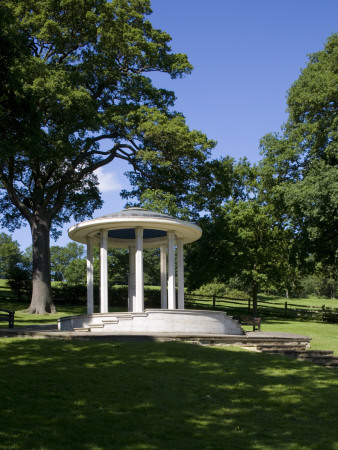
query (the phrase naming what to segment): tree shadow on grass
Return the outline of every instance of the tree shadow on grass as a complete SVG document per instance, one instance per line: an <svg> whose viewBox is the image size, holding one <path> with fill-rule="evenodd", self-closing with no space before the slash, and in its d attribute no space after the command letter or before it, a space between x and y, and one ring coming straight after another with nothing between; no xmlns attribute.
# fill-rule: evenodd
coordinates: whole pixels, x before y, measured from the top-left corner
<svg viewBox="0 0 338 450"><path fill-rule="evenodd" d="M252 353L236 349L206 348L189 344L145 342L126 343L69 342L37 340L1 339L0 344L1 357L0 364L1 380L0 449L29 449L33 448L60 449L76 448L93 449L220 449L265 448L288 449L337 449L337 417L338 378L336 373L313 365L269 355Z"/></svg>

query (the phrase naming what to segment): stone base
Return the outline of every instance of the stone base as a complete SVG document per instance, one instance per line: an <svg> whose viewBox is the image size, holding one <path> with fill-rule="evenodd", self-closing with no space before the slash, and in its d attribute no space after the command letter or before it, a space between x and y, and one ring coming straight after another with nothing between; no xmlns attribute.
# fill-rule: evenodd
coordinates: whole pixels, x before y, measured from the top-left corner
<svg viewBox="0 0 338 450"><path fill-rule="evenodd" d="M63 317L58 320L58 327L59 331L70 331L97 332L131 334L175 333L186 334L196 333L197 334L215 334L244 335L245 333L237 321L223 312L204 310L172 310L150 309L140 313L111 313L95 314L71 316Z"/></svg>

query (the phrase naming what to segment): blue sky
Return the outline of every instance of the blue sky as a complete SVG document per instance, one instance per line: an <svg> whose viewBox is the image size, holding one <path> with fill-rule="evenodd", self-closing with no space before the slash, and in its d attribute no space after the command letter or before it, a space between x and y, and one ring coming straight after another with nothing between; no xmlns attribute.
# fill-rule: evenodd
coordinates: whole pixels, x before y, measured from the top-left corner
<svg viewBox="0 0 338 450"><path fill-rule="evenodd" d="M202 131L218 142L213 156L231 155L236 158L246 157L253 162L259 161L259 139L267 133L277 131L286 120L286 93L307 63L307 55L322 49L328 36L338 31L338 0L241 0L151 0L153 13L149 18L154 27L164 30L172 36L172 48L174 52L186 53L194 67L193 73L183 79L173 80L161 73L153 78L155 84L175 91L177 98L175 109L184 113L189 127ZM95 217L122 209L124 204L119 195L120 189L128 185L123 173L129 168L124 164L114 162L101 171L100 176L104 207L95 213ZM29 227L14 232L13 237L24 249L31 244ZM57 242L51 241L51 245L66 245L69 241L66 230L73 224L65 224L63 235Z"/></svg>

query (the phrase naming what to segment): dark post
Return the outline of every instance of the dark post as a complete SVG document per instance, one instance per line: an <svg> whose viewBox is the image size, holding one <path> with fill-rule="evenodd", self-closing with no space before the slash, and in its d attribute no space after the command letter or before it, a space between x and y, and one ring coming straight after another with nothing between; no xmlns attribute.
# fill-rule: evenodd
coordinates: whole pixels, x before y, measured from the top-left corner
<svg viewBox="0 0 338 450"><path fill-rule="evenodd" d="M285 301L285 315L287 315L287 301Z"/></svg>
<svg viewBox="0 0 338 450"><path fill-rule="evenodd" d="M251 302L251 300L249 297L248 304L248 311L250 314L251 304L250 306Z"/></svg>
<svg viewBox="0 0 338 450"><path fill-rule="evenodd" d="M216 295L213 295L213 309L215 309L216 303Z"/></svg>

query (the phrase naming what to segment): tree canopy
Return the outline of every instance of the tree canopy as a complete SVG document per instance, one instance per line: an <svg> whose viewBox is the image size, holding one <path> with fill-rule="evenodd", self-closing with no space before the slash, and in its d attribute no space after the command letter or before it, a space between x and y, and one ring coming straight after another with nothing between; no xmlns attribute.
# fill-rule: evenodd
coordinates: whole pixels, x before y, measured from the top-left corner
<svg viewBox="0 0 338 450"><path fill-rule="evenodd" d="M155 71L167 73L172 78L179 78L191 72L192 68L185 54L171 52L170 44L171 37L165 32L154 28L146 17L152 13L149 0L8 0L6 4L6 11L11 20L1 22L1 40L19 48L18 55L6 52L1 55L11 79L13 74L21 96L19 104L1 103L1 113L14 115L19 125L23 122L30 123L28 127L13 126L9 135L2 129L0 143L2 165L0 169L0 190L1 223L10 230L19 226L23 220L28 222L32 230L33 248L33 291L30 311L40 313L53 310L50 287L49 232L57 236L59 226L72 217L77 221L89 216L102 204L94 171L117 158L129 161L135 172L142 171L142 177L150 176L149 168L158 165L170 166L174 164L200 164L206 159L213 144L201 133L189 130L182 115L172 111L175 99L174 93L154 86L148 74ZM176 132L183 143L176 150L170 141Z"/></svg>
<svg viewBox="0 0 338 450"><path fill-rule="evenodd" d="M338 34L329 37L323 50L310 56L308 64L289 90L287 100L289 117L280 134L271 132L261 139L262 159L256 167L251 167L244 161L229 166L228 171L218 162L213 162L214 188L208 193L210 217L203 218L200 222L204 233L201 242L193 245L189 258L197 276L190 277L190 283L211 282L216 276L219 280L227 281L234 276L244 280L246 287L265 286L269 283L289 291L295 287L298 272L324 274L332 287L331 292L335 291L338 249L337 217L338 213L338 114Z"/></svg>
<svg viewBox="0 0 338 450"><path fill-rule="evenodd" d="M261 146L263 158L261 162L262 170L262 183L280 214L294 229L297 239L302 240L305 254L314 254L316 260L328 265L334 264L337 258L338 238L337 228L338 210L338 105L338 33L329 38L323 50L311 55L307 66L289 90L287 100L289 117L280 134L268 134L261 139Z"/></svg>

